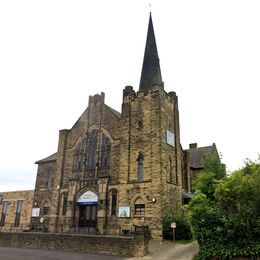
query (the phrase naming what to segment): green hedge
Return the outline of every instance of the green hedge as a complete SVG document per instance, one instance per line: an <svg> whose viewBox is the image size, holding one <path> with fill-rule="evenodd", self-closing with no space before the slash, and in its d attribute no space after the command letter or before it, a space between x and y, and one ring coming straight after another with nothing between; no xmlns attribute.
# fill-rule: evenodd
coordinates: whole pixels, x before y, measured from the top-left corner
<svg viewBox="0 0 260 260"><path fill-rule="evenodd" d="M216 257L216 259L230 259L235 256L251 257L252 259L256 259L260 252L259 233L259 226L257 226L257 221L253 219L247 218L238 214L225 214L215 207L206 207L203 215L201 213L198 220L193 219L193 231L200 247L197 259L211 259L211 257Z"/></svg>

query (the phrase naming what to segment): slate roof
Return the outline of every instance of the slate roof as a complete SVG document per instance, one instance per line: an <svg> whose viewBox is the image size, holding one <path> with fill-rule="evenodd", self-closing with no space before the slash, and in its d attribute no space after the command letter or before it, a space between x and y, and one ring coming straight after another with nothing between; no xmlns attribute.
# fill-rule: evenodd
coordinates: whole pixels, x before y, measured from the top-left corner
<svg viewBox="0 0 260 260"><path fill-rule="evenodd" d="M216 154L218 153L216 147L216 146L214 143L210 146L202 147L198 147L185 150L188 152L188 162L190 167L199 169L204 167L203 162L205 157L208 155L216 153Z"/></svg>
<svg viewBox="0 0 260 260"><path fill-rule="evenodd" d="M107 105L105 105L111 112L119 118L121 118L121 113L120 113L114 109Z"/></svg>
<svg viewBox="0 0 260 260"><path fill-rule="evenodd" d="M55 153L45 158L35 162L35 164L38 164L47 162L56 161L57 153Z"/></svg>
<svg viewBox="0 0 260 260"><path fill-rule="evenodd" d="M151 13L150 14L148 29L146 43L142 69L140 83L139 87L139 91L143 91L148 90L154 85L161 85L162 83L162 79L159 61L158 53L157 48L154 31L152 20Z"/></svg>

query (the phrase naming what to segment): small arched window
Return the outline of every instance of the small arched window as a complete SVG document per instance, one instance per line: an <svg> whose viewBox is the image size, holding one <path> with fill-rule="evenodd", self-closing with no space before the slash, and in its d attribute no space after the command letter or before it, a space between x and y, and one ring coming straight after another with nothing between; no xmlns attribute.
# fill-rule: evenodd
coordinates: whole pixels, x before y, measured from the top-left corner
<svg viewBox="0 0 260 260"><path fill-rule="evenodd" d="M135 211L134 214L138 216L141 216L145 215L145 203L143 199L142 198L138 198L135 202L135 209L134 207Z"/></svg>
<svg viewBox="0 0 260 260"><path fill-rule="evenodd" d="M43 208L43 215L46 216L50 215L50 208L49 203L45 202Z"/></svg>
<svg viewBox="0 0 260 260"><path fill-rule="evenodd" d="M143 153L139 153L137 160L137 179L139 180L143 180L144 178L144 158L142 154Z"/></svg>
<svg viewBox="0 0 260 260"><path fill-rule="evenodd" d="M112 190L111 197L111 215L116 215L117 209L117 190Z"/></svg>
<svg viewBox="0 0 260 260"><path fill-rule="evenodd" d="M102 134L102 139L101 156L101 168L109 168L110 164L111 145L111 142L109 138L104 134Z"/></svg>

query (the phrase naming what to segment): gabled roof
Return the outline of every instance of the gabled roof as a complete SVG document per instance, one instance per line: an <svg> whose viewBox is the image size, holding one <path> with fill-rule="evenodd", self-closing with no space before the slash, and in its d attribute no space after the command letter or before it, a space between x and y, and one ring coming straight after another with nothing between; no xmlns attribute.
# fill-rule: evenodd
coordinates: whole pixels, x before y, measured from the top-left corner
<svg viewBox="0 0 260 260"><path fill-rule="evenodd" d="M57 153L55 153L45 158L35 162L35 164L39 164L49 162L56 161L57 155Z"/></svg>
<svg viewBox="0 0 260 260"><path fill-rule="evenodd" d="M188 163L190 167L200 169L204 167L203 162L205 157L211 154L218 154L216 147L217 146L213 143L211 146L201 147L197 147L184 150L188 152Z"/></svg>

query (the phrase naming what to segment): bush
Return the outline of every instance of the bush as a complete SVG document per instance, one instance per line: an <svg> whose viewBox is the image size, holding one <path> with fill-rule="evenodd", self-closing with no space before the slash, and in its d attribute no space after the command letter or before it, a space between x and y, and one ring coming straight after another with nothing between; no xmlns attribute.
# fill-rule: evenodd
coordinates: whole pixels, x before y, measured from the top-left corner
<svg viewBox="0 0 260 260"><path fill-rule="evenodd" d="M176 224L176 228L175 232L176 240L188 240L192 239L192 234L191 230L190 225L187 218L181 217L179 217L175 219Z"/></svg>
<svg viewBox="0 0 260 260"><path fill-rule="evenodd" d="M164 220L163 225L163 238L168 240L172 240L173 238L173 230L171 227L171 223L174 222L176 223L175 236L175 240L187 240L192 239L192 234L190 226L186 217L182 217L179 216L175 217L169 218L166 220Z"/></svg>

